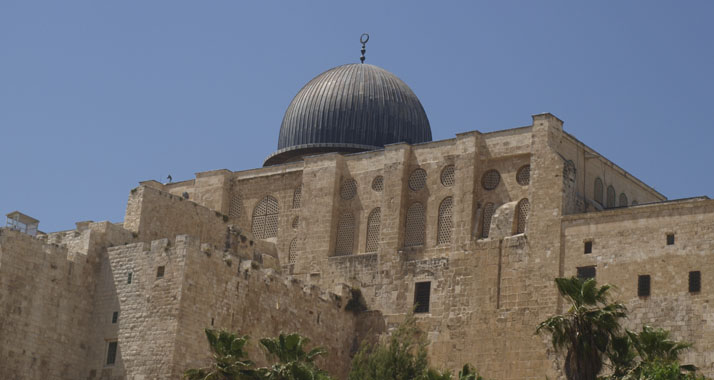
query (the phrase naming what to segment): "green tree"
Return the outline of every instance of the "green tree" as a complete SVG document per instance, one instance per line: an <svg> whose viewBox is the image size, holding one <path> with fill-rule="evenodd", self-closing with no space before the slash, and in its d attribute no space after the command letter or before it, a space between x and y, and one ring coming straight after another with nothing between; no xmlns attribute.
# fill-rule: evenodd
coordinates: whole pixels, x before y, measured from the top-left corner
<svg viewBox="0 0 714 380"><path fill-rule="evenodd" d="M277 338L264 338L260 340L260 343L270 357L276 358L278 362L268 367L258 369L261 379L270 380L329 380L330 378L327 373L321 370L315 365L314 360L318 357L327 353L325 349L321 347L314 348L306 352L306 348L311 340L296 333L287 334L281 333Z"/></svg>
<svg viewBox="0 0 714 380"><path fill-rule="evenodd" d="M240 336L224 331L205 329L205 333L209 343L210 348L213 354L213 362L209 367L197 369L189 369L184 373L184 377L188 380L239 380L256 379L256 372L252 369L253 363L247 357L244 347L248 340L248 336Z"/></svg>
<svg viewBox="0 0 714 380"><path fill-rule="evenodd" d="M551 317L540 323L535 333L550 333L553 347L559 351L565 351L565 359L564 370L567 378L573 380L595 380L603 365L603 358L608 350L611 340L616 337L620 329L619 321L626 316L626 308L622 303L610 302L609 292L612 286L606 285L598 287L594 279L557 278L555 282L559 292L570 304L569 309L563 314Z"/></svg>

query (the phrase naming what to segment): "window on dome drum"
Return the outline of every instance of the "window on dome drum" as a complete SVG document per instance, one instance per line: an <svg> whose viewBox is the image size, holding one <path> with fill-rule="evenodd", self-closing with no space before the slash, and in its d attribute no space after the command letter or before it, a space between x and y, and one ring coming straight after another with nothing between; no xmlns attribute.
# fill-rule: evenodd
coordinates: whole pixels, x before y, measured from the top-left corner
<svg viewBox="0 0 714 380"><path fill-rule="evenodd" d="M441 173L441 181L442 185L446 187L450 187L454 185L455 181L455 169L454 165L448 165L446 166L445 166Z"/></svg>
<svg viewBox="0 0 714 380"><path fill-rule="evenodd" d="M492 190L496 188L500 182L500 174L496 169L492 169L487 171L483 174L481 182L482 182L482 187L486 190Z"/></svg>
<svg viewBox="0 0 714 380"><path fill-rule="evenodd" d="M229 213L229 217L236 219L240 218L242 214L242 195L241 193L237 193L232 196L230 203Z"/></svg>
<svg viewBox="0 0 714 380"><path fill-rule="evenodd" d="M688 280L689 288L689 292L692 293L699 293L701 290L701 272L699 271L690 271L689 274L689 282Z"/></svg>
<svg viewBox="0 0 714 380"><path fill-rule="evenodd" d="M368 217L367 225L366 244L365 252L375 252L378 250L380 229L381 209L378 207L371 211Z"/></svg>
<svg viewBox="0 0 714 380"><path fill-rule="evenodd" d="M600 204L602 206L604 206L603 199L603 183L602 181L599 177L595 179L594 186L594 200Z"/></svg>
<svg viewBox="0 0 714 380"><path fill-rule="evenodd" d="M106 365L114 365L116 361L117 350L118 346L118 342L116 341L109 341L111 342L107 342L107 348Z"/></svg>
<svg viewBox="0 0 714 380"><path fill-rule="evenodd" d="M527 219L529 214L530 208L529 200L526 197L517 203L516 209L516 213L515 234L525 233Z"/></svg>
<svg viewBox="0 0 714 380"><path fill-rule="evenodd" d="M162 278L164 277L165 267L166 266L159 266L157 269L156 278Z"/></svg>
<svg viewBox="0 0 714 380"><path fill-rule="evenodd" d="M666 244L669 245L674 245L675 243L675 235L672 233L666 235Z"/></svg>
<svg viewBox="0 0 714 380"><path fill-rule="evenodd" d="M264 239L278 236L277 235L278 229L278 215L279 209L277 200L271 196L266 196L254 207L252 222L252 234L258 239Z"/></svg>
<svg viewBox="0 0 714 380"><path fill-rule="evenodd" d="M628 199L625 193L621 193L619 196L619 201L618 206L621 207L627 207L628 205Z"/></svg>
<svg viewBox="0 0 714 380"><path fill-rule="evenodd" d="M428 313L430 308L430 299L431 281L425 282L419 282L415 283L414 302L414 313Z"/></svg>
<svg viewBox="0 0 714 380"><path fill-rule="evenodd" d="M407 209L405 226L404 243L404 247L418 246L423 245L425 238L425 208L421 203L415 202Z"/></svg>
<svg viewBox="0 0 714 380"><path fill-rule="evenodd" d="M451 238L453 226L453 211L452 213L453 197L446 197L442 202L439 208L437 232L437 245L451 243Z"/></svg>
<svg viewBox="0 0 714 380"><path fill-rule="evenodd" d="M300 185L294 190L292 206L293 209L299 209L301 206L301 199L302 185Z"/></svg>
<svg viewBox="0 0 714 380"><path fill-rule="evenodd" d="M112 324L116 324L118 321L119 312L118 311L114 311L112 315Z"/></svg>
<svg viewBox="0 0 714 380"><path fill-rule="evenodd" d="M335 255L339 256L346 255L351 255L353 252L355 218L352 213L346 213L339 217L337 228L335 247Z"/></svg>
<svg viewBox="0 0 714 380"><path fill-rule="evenodd" d="M516 177L517 183L523 186L529 185L530 179L530 165L525 165L520 168L517 172Z"/></svg>
<svg viewBox="0 0 714 380"><path fill-rule="evenodd" d="M408 183L409 188L413 191L418 191L424 188L426 184L427 173L424 169L418 168L413 171L410 176Z"/></svg>
<svg viewBox="0 0 714 380"><path fill-rule="evenodd" d="M288 264L294 264L296 263L297 255L297 238L294 238L290 243L288 251Z"/></svg>
<svg viewBox="0 0 714 380"><path fill-rule="evenodd" d="M610 185L607 189L607 201L606 199L607 208L614 208L616 204L616 193L614 187Z"/></svg>
<svg viewBox="0 0 714 380"><path fill-rule="evenodd" d="M490 227L493 215L495 211L495 204L488 202L484 207L482 216L481 237L486 239L489 235Z"/></svg>
<svg viewBox="0 0 714 380"><path fill-rule="evenodd" d="M588 254L592 253L592 248L593 242L591 241L585 241L584 246L584 254Z"/></svg>
<svg viewBox="0 0 714 380"><path fill-rule="evenodd" d="M381 176L377 176L373 179L371 187L374 191L379 192L383 191L384 187L384 180L383 176L379 175Z"/></svg>
<svg viewBox="0 0 714 380"><path fill-rule="evenodd" d="M594 266L584 266L582 267L577 267L577 277L582 279L586 279L595 278L596 276L596 267Z"/></svg>
<svg viewBox="0 0 714 380"><path fill-rule="evenodd" d="M356 196L357 192L357 184L354 179L350 178L343 181L340 190L340 197L344 200L351 200Z"/></svg>
<svg viewBox="0 0 714 380"><path fill-rule="evenodd" d="M648 297L650 296L651 288L651 279L650 275L639 275L638 278L638 285L637 289L638 293L638 297Z"/></svg>

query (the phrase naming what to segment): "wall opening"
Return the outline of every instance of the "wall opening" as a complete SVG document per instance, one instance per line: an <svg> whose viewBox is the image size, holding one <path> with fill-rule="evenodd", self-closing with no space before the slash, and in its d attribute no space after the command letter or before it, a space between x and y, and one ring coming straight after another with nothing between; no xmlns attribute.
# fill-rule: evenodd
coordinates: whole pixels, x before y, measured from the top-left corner
<svg viewBox="0 0 714 380"><path fill-rule="evenodd" d="M278 228L278 215L279 209L277 200L271 196L265 196L256 206L253 212L252 227L252 232L255 237L259 239L264 239L277 236Z"/></svg>
<svg viewBox="0 0 714 380"><path fill-rule="evenodd" d="M699 293L701 290L701 272L699 271L690 271L689 274L689 292L692 293Z"/></svg>
<svg viewBox="0 0 714 380"><path fill-rule="evenodd" d="M594 279L596 276L596 267L594 266L585 266L581 267L577 267L577 277L581 279Z"/></svg>
<svg viewBox="0 0 714 380"><path fill-rule="evenodd" d="M414 313L428 313L430 305L430 296L431 284L430 280L425 282L419 282L415 283L414 304Z"/></svg>
<svg viewBox="0 0 714 380"><path fill-rule="evenodd" d="M639 275L638 278L638 297L649 297L651 292L651 279L650 275Z"/></svg>
<svg viewBox="0 0 714 380"><path fill-rule="evenodd" d="M421 203L415 202L407 209L405 225L404 246L407 247L424 245L425 236L425 208Z"/></svg>
<svg viewBox="0 0 714 380"><path fill-rule="evenodd" d="M116 357L118 345L118 341L109 341L111 342L107 342L107 348L106 365L114 365L116 361Z"/></svg>
<svg viewBox="0 0 714 380"><path fill-rule="evenodd" d="M584 244L584 254L588 254L592 253L592 248L593 242L591 241L585 241Z"/></svg>
<svg viewBox="0 0 714 380"><path fill-rule="evenodd" d="M113 311L111 323L114 324L116 324L118 321L119 312L117 311L115 311L114 313Z"/></svg>
<svg viewBox="0 0 714 380"><path fill-rule="evenodd" d="M335 255L341 256L342 255L350 255L353 253L354 239L354 232L355 220L352 213L345 213L340 218L338 222L335 246Z"/></svg>
<svg viewBox="0 0 714 380"><path fill-rule="evenodd" d="M666 235L666 244L669 245L674 245L675 241L675 235L672 233Z"/></svg>
<svg viewBox="0 0 714 380"><path fill-rule="evenodd" d="M442 244L446 244L451 243L451 239L453 226L453 211L452 213L453 205L453 197L446 197L441 203L439 210L437 228L437 245Z"/></svg>
<svg viewBox="0 0 714 380"><path fill-rule="evenodd" d="M367 224L366 242L365 251L368 252L375 252L378 250L379 240L380 227L381 215L381 208L377 207L371 211L368 217Z"/></svg>
<svg viewBox="0 0 714 380"><path fill-rule="evenodd" d="M164 278L165 266L160 266L157 268L156 277L159 278Z"/></svg>

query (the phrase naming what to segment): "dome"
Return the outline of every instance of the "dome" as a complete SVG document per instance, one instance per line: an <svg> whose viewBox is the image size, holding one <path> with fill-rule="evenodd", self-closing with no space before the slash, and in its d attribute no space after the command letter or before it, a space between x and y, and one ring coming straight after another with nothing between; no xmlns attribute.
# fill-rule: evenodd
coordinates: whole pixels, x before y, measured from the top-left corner
<svg viewBox="0 0 714 380"><path fill-rule="evenodd" d="M348 64L333 68L319 75L306 84L292 100L284 116L279 135L278 150L266 159L264 166L300 160L307 155L331 152L356 152L379 149L388 144L403 142L412 144L431 141L432 137L428 118L418 98L404 82L388 71L370 64Z"/></svg>

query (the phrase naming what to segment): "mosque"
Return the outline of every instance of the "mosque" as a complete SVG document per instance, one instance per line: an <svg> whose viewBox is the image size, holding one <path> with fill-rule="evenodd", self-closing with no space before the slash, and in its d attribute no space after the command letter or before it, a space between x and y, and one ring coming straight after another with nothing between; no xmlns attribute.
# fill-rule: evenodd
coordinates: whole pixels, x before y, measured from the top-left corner
<svg viewBox="0 0 714 380"><path fill-rule="evenodd" d="M75 230L46 233L37 231L37 220L18 212L8 214L8 226L0 230L0 374L7 379L85 379L138 380L179 378L186 368L204 365L211 358L202 330L221 327L257 338L296 330L330 351L322 366L337 378L346 378L350 361L361 340L390 330L412 312L430 340L429 358L436 367L455 369L468 362L490 379L562 379L562 358L551 350L549 339L533 334L538 323L565 308L553 284L553 278L577 275L616 285L615 296L629 307L628 328L649 324L671 329L674 338L692 342L695 347L684 355L685 362L700 367L706 376L714 376L714 301L708 291L713 288L714 202L706 197L670 200L568 133L561 120L549 113L532 115L532 124L494 132L468 131L442 141L432 141L431 125L417 95L395 74L363 62L343 65L321 73L300 89L284 114L276 152L266 158L263 167L244 171L212 170L180 182L144 181L130 191L123 223L77 221ZM367 310L354 309L355 301Z"/></svg>

